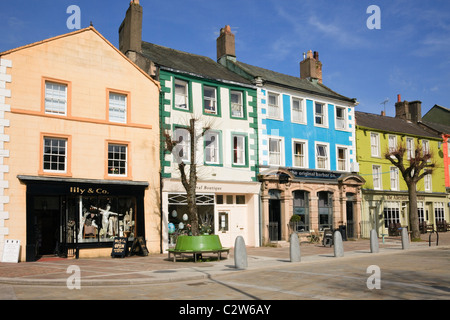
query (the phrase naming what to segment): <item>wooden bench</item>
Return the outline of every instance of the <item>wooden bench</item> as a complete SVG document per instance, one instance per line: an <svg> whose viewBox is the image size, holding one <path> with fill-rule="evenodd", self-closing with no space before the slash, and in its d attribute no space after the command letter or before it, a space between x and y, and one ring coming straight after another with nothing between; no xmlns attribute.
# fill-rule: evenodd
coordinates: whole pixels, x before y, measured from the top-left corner
<svg viewBox="0 0 450 320"><path fill-rule="evenodd" d="M173 262L176 262L176 257L178 256L182 257L180 256L187 254L192 254L194 258L194 262L197 262L197 258L198 254L209 253L217 254L220 261L222 257L222 253L225 252L227 253L227 257L228 259L228 255L231 248L220 248L222 249L212 250L184 250L172 249L168 249L168 257L169 261L171 259L171 255L173 255Z"/></svg>

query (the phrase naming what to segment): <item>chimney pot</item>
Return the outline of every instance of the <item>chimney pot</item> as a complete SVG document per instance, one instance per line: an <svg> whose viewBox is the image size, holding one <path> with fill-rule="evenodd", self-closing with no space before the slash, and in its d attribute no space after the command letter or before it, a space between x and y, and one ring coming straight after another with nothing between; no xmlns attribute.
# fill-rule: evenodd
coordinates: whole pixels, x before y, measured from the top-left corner
<svg viewBox="0 0 450 320"><path fill-rule="evenodd" d="M401 96L399 93L397 96L397 102L401 102Z"/></svg>

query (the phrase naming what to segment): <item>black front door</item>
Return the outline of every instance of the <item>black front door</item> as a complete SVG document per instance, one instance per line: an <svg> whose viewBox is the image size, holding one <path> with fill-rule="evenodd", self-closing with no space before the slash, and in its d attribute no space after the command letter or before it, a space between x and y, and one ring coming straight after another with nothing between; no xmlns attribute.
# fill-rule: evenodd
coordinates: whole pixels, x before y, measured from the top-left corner
<svg viewBox="0 0 450 320"><path fill-rule="evenodd" d="M347 222L346 220L347 228L347 237L350 238L354 238L354 213L353 215L354 202L352 201L346 201L346 208Z"/></svg>
<svg viewBox="0 0 450 320"><path fill-rule="evenodd" d="M276 199L278 200L271 199L270 201L269 199L269 235L270 241L277 241L281 240L281 200Z"/></svg>

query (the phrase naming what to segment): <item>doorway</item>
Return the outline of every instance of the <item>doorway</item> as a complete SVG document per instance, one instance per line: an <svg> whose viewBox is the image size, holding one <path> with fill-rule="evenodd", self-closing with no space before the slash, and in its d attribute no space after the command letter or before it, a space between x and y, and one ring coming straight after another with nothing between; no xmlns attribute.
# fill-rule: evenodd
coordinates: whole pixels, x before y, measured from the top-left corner
<svg viewBox="0 0 450 320"><path fill-rule="evenodd" d="M281 239L281 200L277 199L270 199L269 202L269 237L270 241L280 241Z"/></svg>
<svg viewBox="0 0 450 320"><path fill-rule="evenodd" d="M36 256L51 255L55 255L59 254L60 227L61 223L60 206L60 197L34 197L34 209L33 226L36 244Z"/></svg>

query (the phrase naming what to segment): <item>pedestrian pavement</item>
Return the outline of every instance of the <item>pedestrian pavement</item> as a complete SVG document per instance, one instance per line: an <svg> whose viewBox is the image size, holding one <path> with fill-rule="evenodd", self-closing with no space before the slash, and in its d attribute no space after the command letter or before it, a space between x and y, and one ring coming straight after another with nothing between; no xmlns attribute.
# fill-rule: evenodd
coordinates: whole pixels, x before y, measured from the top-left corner
<svg viewBox="0 0 450 320"><path fill-rule="evenodd" d="M106 257L100 258L66 259L55 257L44 257L34 262L0 263L0 284L35 286L66 286L75 283L73 279L80 279L79 286L114 286L162 283L213 278L224 275L261 269L269 269L296 263L304 264L318 262L336 261L349 262L348 259L376 254L397 254L409 250L431 250L445 247L450 249L450 233L439 233L439 245L436 247L436 234L432 235L431 247L429 244L429 234L422 235L422 242L411 242L408 249L402 250L401 237L387 237L383 240L379 238L379 253L370 253L370 240L363 239L344 241L344 257L334 257L334 247L325 247L321 244L301 243L300 247L301 255L301 262L290 262L289 244L282 246L247 247L247 255L248 267L244 269L235 268L233 250L229 254L227 259L217 260L216 256L204 255L204 261L194 262L192 258L172 260L168 258L168 254L151 254L147 256L132 256L121 258Z"/></svg>

